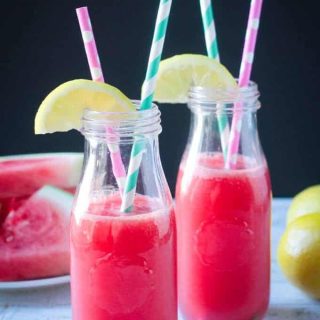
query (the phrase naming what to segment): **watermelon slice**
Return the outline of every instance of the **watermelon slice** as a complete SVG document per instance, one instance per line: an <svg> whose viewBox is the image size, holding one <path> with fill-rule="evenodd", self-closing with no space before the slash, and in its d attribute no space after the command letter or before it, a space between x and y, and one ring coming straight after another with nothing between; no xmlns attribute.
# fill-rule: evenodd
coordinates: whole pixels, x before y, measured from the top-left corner
<svg viewBox="0 0 320 320"><path fill-rule="evenodd" d="M67 190L74 190L79 181L81 172L83 157L81 153L53 153L49 154L38 154L24 155L4 157L0 157L0 200L5 199L9 201L8 199L29 196L45 185L50 185Z"/></svg>
<svg viewBox="0 0 320 320"><path fill-rule="evenodd" d="M0 230L0 281L5 281L31 279L36 279L61 275L69 273L69 259L70 255L69 244L69 224L73 198L72 194L50 186L45 186L35 193L16 210L10 212L3 223Z"/></svg>

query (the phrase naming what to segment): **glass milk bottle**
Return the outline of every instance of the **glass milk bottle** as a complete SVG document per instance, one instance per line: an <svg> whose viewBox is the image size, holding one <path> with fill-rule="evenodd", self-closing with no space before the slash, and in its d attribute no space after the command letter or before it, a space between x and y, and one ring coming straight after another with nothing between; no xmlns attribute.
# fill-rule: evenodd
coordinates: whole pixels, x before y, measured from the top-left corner
<svg viewBox="0 0 320 320"><path fill-rule="evenodd" d="M202 88L191 88L188 104L191 114L191 127L187 145L180 166L176 188L176 207L178 242L178 298L179 308L184 320L240 320L261 319L266 312L269 300L270 272L270 235L271 189L268 167L260 144L257 127L256 112L260 108L258 87L252 82L249 87L230 91L215 90ZM219 129L219 118L223 109L230 125L234 112L240 105L242 109L242 123L239 149L234 166L230 169L226 166L222 150Z"/></svg>
<svg viewBox="0 0 320 320"><path fill-rule="evenodd" d="M172 198L163 171L159 155L158 136L161 131L160 113L156 105L149 110L127 113L106 113L86 111L83 117L83 133L85 137L85 161L82 178L76 194L71 223L71 279L73 320L141 320L177 320L176 283L176 260L175 223ZM131 212L127 213L120 212L121 196L112 168L111 151L120 150L124 166L127 172L133 141L143 141L145 149L140 167L135 198ZM137 109L139 103L135 102Z"/></svg>

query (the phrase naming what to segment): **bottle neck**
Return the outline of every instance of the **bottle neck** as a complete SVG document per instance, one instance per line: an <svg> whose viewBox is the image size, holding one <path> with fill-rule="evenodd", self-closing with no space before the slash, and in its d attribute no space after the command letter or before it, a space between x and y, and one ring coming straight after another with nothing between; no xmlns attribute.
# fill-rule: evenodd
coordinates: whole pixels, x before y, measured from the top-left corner
<svg viewBox="0 0 320 320"><path fill-rule="evenodd" d="M98 112L90 110L86 110L83 116L83 123L82 132L85 137L85 171L87 175L90 172L102 177L106 180L102 184L117 186L123 191L125 184L125 179L129 166L134 144L142 143L144 149L143 156L143 161L140 166L139 171L145 171L147 167L152 172L157 171L161 166L159 151L158 136L161 131L160 118L160 112L156 104L147 110L140 110L140 105L139 101L132 101L136 110L132 112ZM98 180L91 177L91 180Z"/></svg>
<svg viewBox="0 0 320 320"><path fill-rule="evenodd" d="M256 112L260 107L259 97L260 95L257 84L253 82L249 82L249 86L240 88L239 87L223 89L219 88L191 87L188 97L188 105L191 110L195 110L197 107L203 111L212 112L218 112L223 110L223 112L232 114L240 110L243 112Z"/></svg>
<svg viewBox="0 0 320 320"><path fill-rule="evenodd" d="M160 112L155 104L150 110L139 111L139 103L134 102L137 111L125 113L96 112L88 110L84 113L82 132L85 137L85 159L83 172L78 194L78 199L86 199L87 203L81 202L87 208L91 198L96 197L96 195L122 195L125 189L126 178L131 162L133 145L142 142L143 148L137 178L135 194L139 197L151 197L164 208L169 208L171 205L171 198L160 160L159 151L158 136L161 131L160 118ZM120 208L121 202L118 203Z"/></svg>
<svg viewBox="0 0 320 320"><path fill-rule="evenodd" d="M265 162L263 152L260 143L257 126L257 111L260 107L259 94L256 84L251 83L249 87L237 89L228 90L201 88L191 88L189 95L188 106L191 111L191 125L189 135L188 144L185 157L189 157L198 158L200 153L211 154L220 154L225 160L227 151L230 146L230 137L232 134L232 121L240 115L241 121L240 138L238 152L238 159L246 159L245 163L249 165L259 165Z"/></svg>
<svg viewBox="0 0 320 320"><path fill-rule="evenodd" d="M83 125L82 127L82 131L87 141L99 141L100 143L115 144L133 144L133 142L140 140L157 140L162 130L160 117L161 113L156 105L153 105L149 110L140 110L140 101L133 101L133 104L136 110L129 112L97 112L89 109L85 110L82 120Z"/></svg>

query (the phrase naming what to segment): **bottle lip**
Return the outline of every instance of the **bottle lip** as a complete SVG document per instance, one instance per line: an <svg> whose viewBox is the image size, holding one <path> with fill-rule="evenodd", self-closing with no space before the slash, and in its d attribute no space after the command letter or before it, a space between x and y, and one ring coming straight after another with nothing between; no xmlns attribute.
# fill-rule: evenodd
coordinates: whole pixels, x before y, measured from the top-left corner
<svg viewBox="0 0 320 320"><path fill-rule="evenodd" d="M212 88L196 86L191 87L189 91L188 98L188 104L191 109L194 109L194 107L201 107L209 109L213 111L215 110L221 110L221 105L223 105L225 112L233 112L238 109L244 111L254 111L258 110L261 106L259 101L260 93L258 89L258 85L254 82L250 81L248 86L239 88L240 87L223 89L221 88Z"/></svg>
<svg viewBox="0 0 320 320"><path fill-rule="evenodd" d="M162 130L160 117L161 113L157 105L153 103L151 108L146 110L140 110L141 102L140 100L131 100L136 109L135 111L123 112L117 112L95 111L89 108L85 109L82 118L82 124L81 133L87 137L92 137L104 139L108 142L131 142L137 139L143 139L147 137L160 134Z"/></svg>

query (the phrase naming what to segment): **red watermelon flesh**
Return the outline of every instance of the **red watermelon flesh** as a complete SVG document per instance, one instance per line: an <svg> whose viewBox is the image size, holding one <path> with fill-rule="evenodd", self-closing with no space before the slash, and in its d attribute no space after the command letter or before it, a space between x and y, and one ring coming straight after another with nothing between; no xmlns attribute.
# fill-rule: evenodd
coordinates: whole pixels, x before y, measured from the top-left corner
<svg viewBox="0 0 320 320"><path fill-rule="evenodd" d="M50 186L45 186L35 193L16 210L10 212L3 223L0 230L0 281L8 281L32 279L36 279L61 275L69 273L69 259L70 255L69 244L69 222L73 198L72 194Z"/></svg>
<svg viewBox="0 0 320 320"><path fill-rule="evenodd" d="M0 202L0 226L2 223L5 219L10 211L16 210L30 197L28 196L22 196L24 197L13 198L9 198L1 199Z"/></svg>
<svg viewBox="0 0 320 320"><path fill-rule="evenodd" d="M80 177L83 157L82 154L76 153L57 153L55 154L39 154L18 156L6 157L0 157L0 203L4 199L16 198L29 196L39 189L44 185L50 185L67 190L74 190L79 181Z"/></svg>

